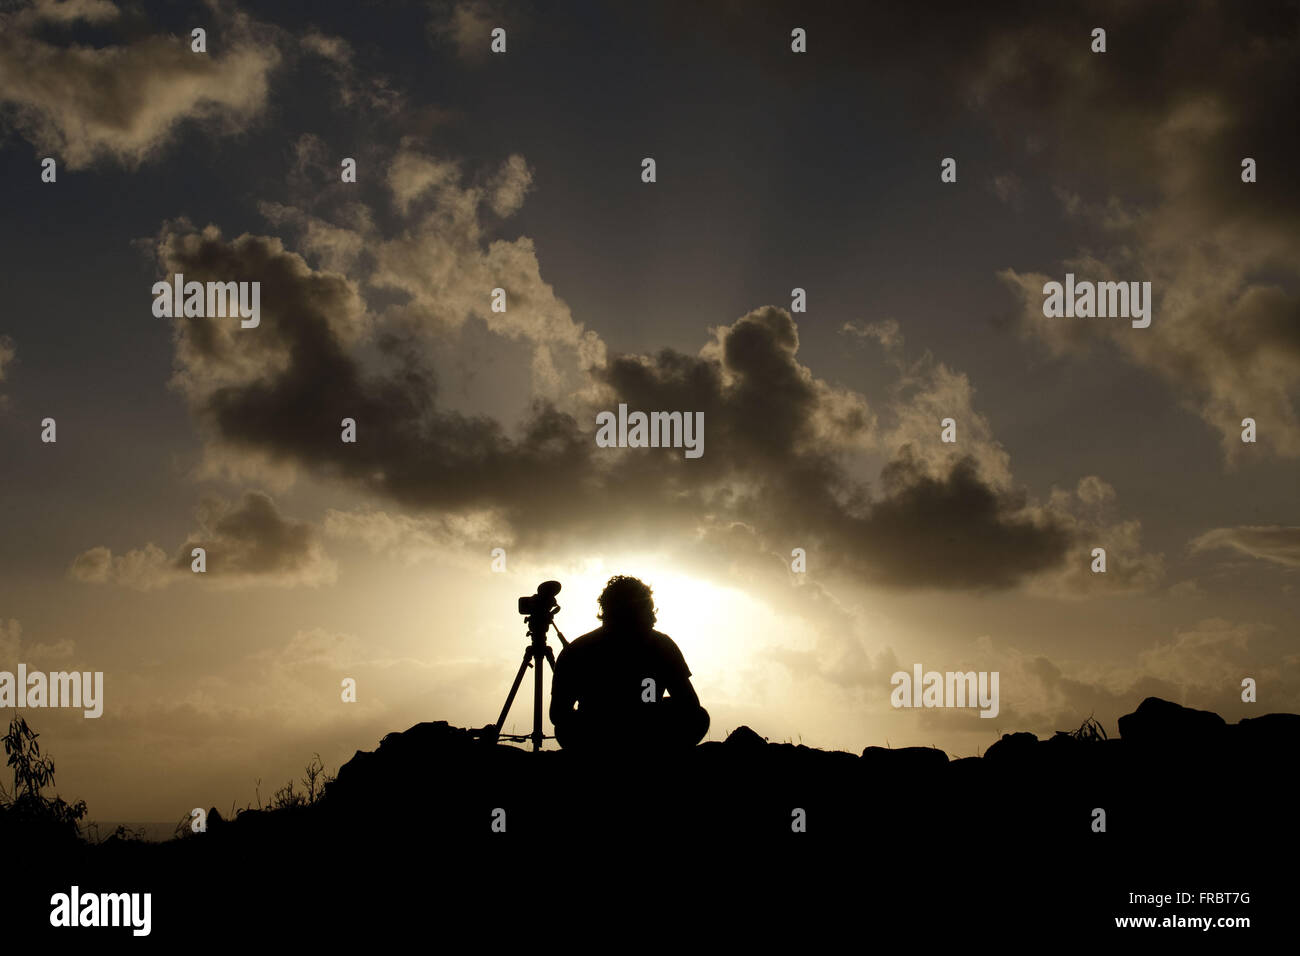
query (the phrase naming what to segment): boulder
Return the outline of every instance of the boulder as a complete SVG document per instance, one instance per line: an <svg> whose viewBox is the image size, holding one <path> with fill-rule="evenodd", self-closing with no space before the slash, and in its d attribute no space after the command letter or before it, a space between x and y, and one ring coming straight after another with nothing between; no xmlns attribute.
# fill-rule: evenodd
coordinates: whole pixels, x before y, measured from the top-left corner
<svg viewBox="0 0 1300 956"><path fill-rule="evenodd" d="M768 741L747 726L742 725L731 732L725 740L726 746L744 749L761 749L767 746Z"/></svg>
<svg viewBox="0 0 1300 956"><path fill-rule="evenodd" d="M862 751L861 759L873 769L908 772L917 771L924 772L947 766L949 759L945 751L931 747L884 748L876 746L868 746Z"/></svg>
<svg viewBox="0 0 1300 956"><path fill-rule="evenodd" d="M1252 718L1245 718L1228 728L1233 744L1261 752L1269 752L1280 755L1294 750L1300 740L1300 714L1274 713Z"/></svg>
<svg viewBox="0 0 1300 956"><path fill-rule="evenodd" d="M1040 742L1036 735L1027 732L1005 733L985 751L984 756L986 760L1018 762L1034 758L1038 752L1038 746Z"/></svg>
<svg viewBox="0 0 1300 956"><path fill-rule="evenodd" d="M1185 707L1156 697L1147 697L1135 711L1118 719L1119 735L1125 742L1144 747L1158 747L1182 749L1217 743L1223 739L1227 725L1223 718L1214 713Z"/></svg>

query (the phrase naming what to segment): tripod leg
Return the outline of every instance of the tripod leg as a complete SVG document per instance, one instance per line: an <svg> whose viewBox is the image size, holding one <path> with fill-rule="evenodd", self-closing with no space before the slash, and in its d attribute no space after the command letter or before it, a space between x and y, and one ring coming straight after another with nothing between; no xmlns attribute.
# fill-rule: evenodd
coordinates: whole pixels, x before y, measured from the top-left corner
<svg viewBox="0 0 1300 956"><path fill-rule="evenodd" d="M532 647L528 646L524 652L524 656L495 727L498 737L503 729L504 722L512 705L533 655Z"/></svg>
<svg viewBox="0 0 1300 956"><path fill-rule="evenodd" d="M536 659L534 687L534 727L532 737L534 751L541 750L544 736L543 731L543 673L541 648L533 648Z"/></svg>

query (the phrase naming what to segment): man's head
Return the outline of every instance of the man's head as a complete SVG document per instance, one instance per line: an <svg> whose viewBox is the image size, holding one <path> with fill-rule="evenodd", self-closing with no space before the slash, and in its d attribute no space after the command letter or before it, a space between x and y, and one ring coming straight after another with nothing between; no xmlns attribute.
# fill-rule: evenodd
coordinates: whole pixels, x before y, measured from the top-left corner
<svg viewBox="0 0 1300 956"><path fill-rule="evenodd" d="M652 592L651 588L638 579L630 576L618 575L611 578L597 600L601 610L598 617L605 626L628 628L647 631L653 628L656 618Z"/></svg>

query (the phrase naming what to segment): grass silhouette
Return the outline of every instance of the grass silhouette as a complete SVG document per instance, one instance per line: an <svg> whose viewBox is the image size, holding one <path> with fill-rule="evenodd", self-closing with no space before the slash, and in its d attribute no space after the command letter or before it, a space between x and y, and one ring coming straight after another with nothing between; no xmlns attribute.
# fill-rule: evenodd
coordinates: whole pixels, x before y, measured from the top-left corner
<svg viewBox="0 0 1300 956"><path fill-rule="evenodd" d="M28 724L21 714L15 714L2 740L8 765L13 771L12 792L0 784L0 809L7 822L39 830L49 830L66 835L80 835L79 823L88 811L84 799L70 804L57 795L46 796L44 790L55 785L55 767L52 757L42 753L38 740L39 735Z"/></svg>

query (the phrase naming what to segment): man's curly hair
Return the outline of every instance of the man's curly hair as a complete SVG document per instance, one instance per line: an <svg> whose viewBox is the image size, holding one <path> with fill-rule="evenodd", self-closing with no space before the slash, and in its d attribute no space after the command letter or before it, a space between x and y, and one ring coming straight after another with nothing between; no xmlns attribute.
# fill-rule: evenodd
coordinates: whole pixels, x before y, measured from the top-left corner
<svg viewBox="0 0 1300 956"><path fill-rule="evenodd" d="M603 623L614 623L631 622L640 619L648 622L648 626L652 626L655 620L655 611L652 589L638 578L625 575L616 575L610 579L598 599L601 612L598 617Z"/></svg>

